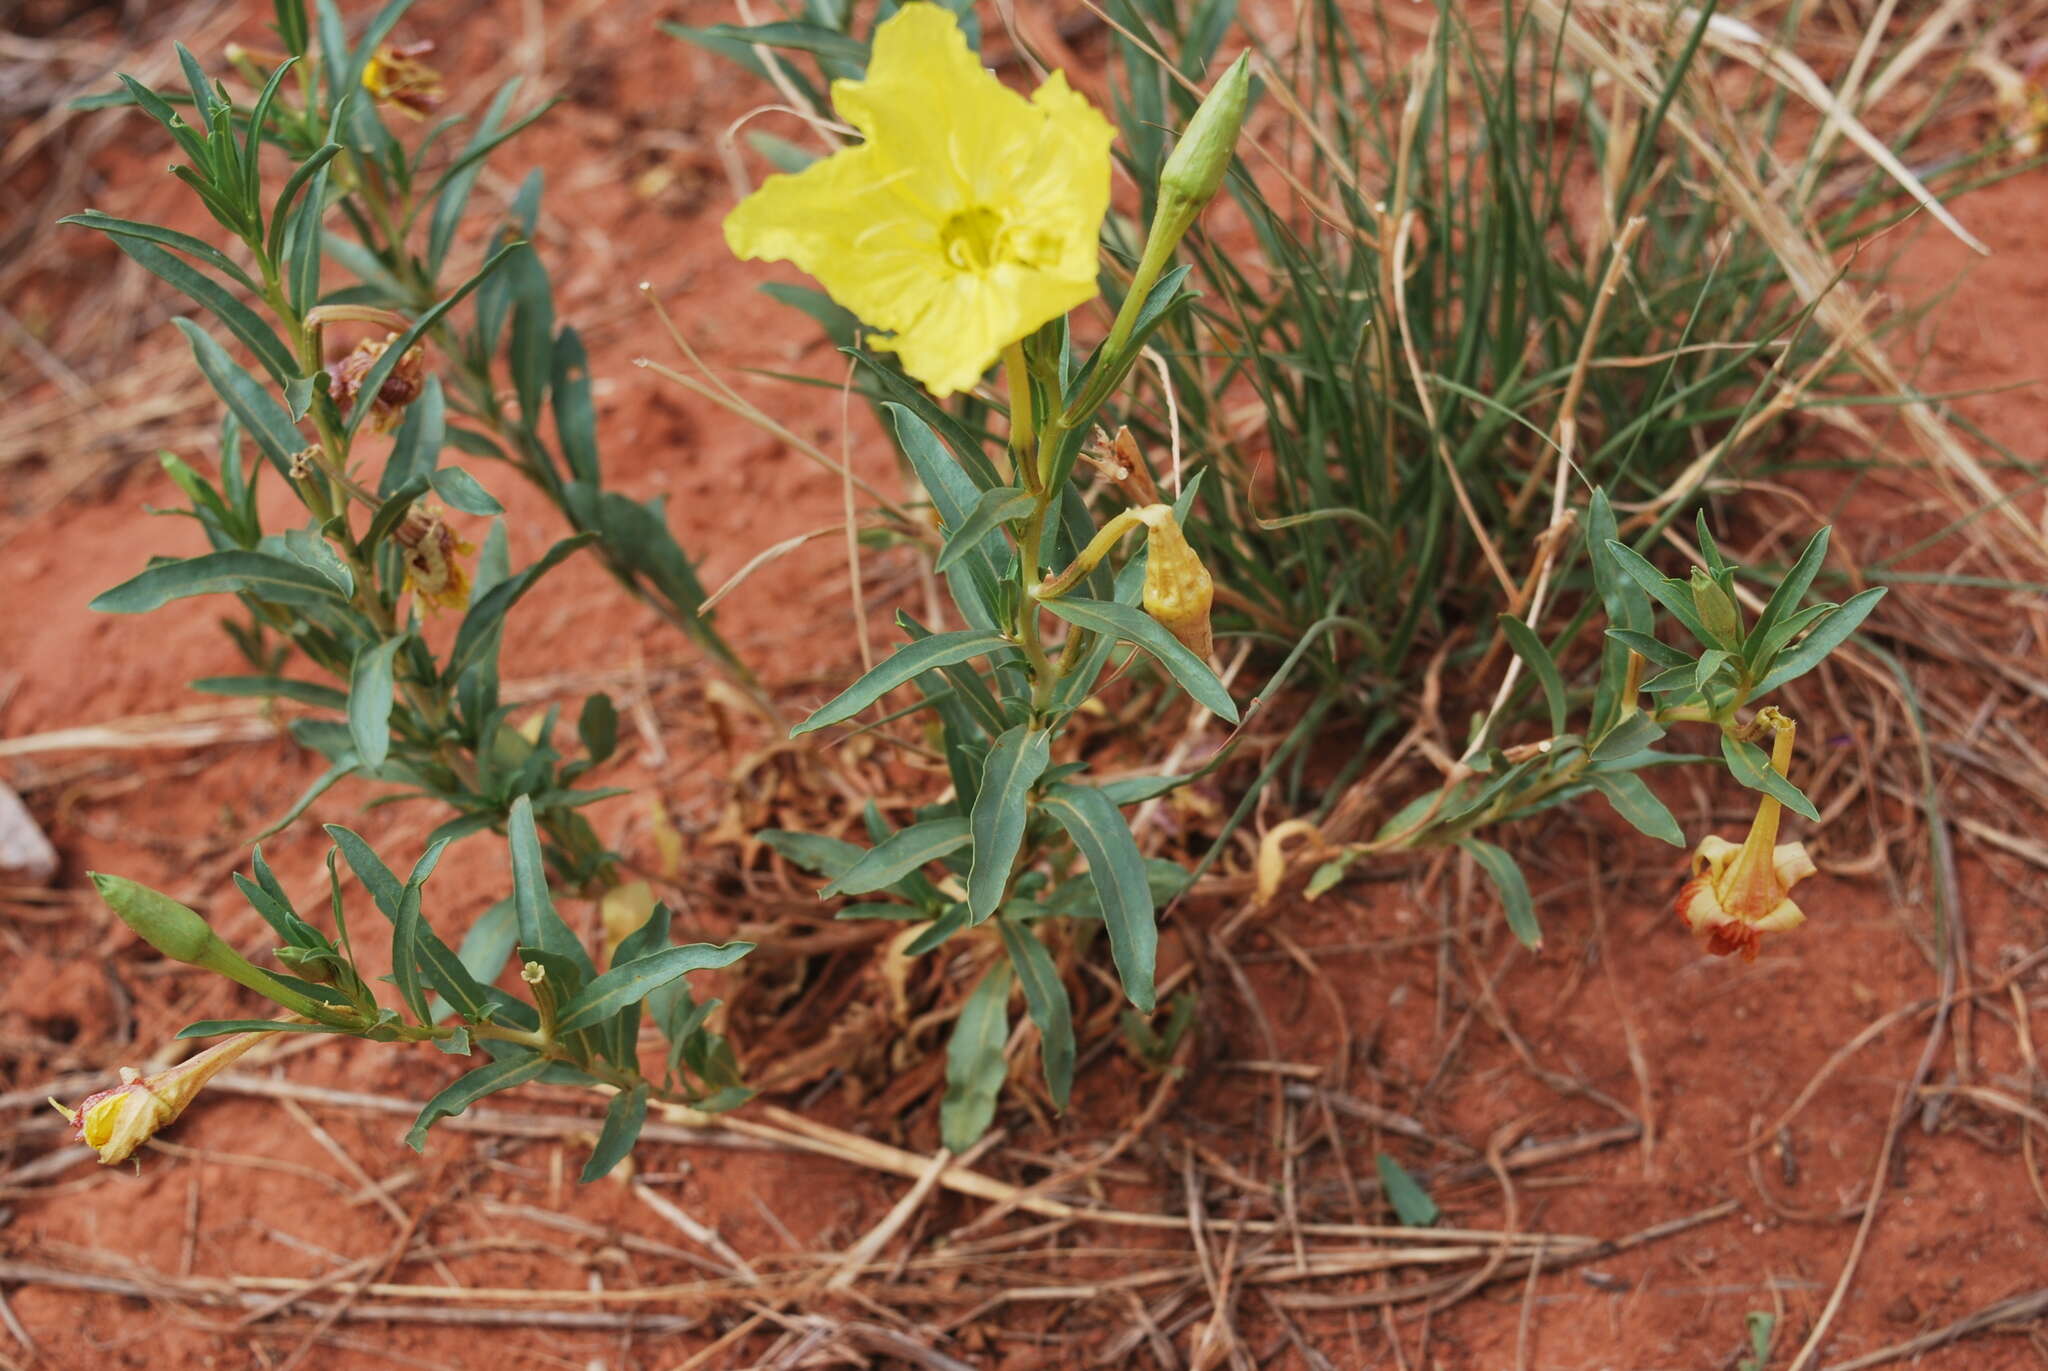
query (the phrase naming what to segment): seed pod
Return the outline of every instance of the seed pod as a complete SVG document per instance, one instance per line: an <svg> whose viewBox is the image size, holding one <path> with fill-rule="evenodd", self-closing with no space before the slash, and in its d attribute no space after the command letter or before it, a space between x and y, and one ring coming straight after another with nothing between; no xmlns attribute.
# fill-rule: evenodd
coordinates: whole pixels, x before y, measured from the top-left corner
<svg viewBox="0 0 2048 1371"><path fill-rule="evenodd" d="M1213 601L1213 579L1184 536L1170 506L1155 505L1139 512L1148 529L1148 555L1143 590L1144 609L1205 663L1212 653L1213 639L1210 613Z"/></svg>

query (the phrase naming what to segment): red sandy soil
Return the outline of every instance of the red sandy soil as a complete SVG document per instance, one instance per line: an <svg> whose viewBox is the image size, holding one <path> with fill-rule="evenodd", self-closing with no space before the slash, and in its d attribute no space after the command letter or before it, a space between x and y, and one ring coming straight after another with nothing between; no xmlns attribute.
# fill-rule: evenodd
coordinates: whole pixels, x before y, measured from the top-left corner
<svg viewBox="0 0 2048 1371"><path fill-rule="evenodd" d="M1549 945L1528 956L1497 927L1491 896L1449 867L1398 870L1259 915L1237 947L1247 987L1205 960L1195 1066L1100 1184L1121 1206L1185 1214L1192 1165L1210 1215L1272 1215L1288 1189L1303 1219L1390 1222L1376 1195L1344 1196L1382 1149L1422 1176L1482 1160L1432 1185L1451 1225L1615 1237L1726 1206L1699 1225L1610 1258L1493 1286L1437 1316L1290 1307L1311 1361L1267 1302L1351 1295L1436 1274L1426 1269L1248 1289L1236 1306L1247 1352L1262 1367L1732 1368L1750 1310L1781 1313L1773 1366L1784 1366L1820 1315L1850 1253L1885 1129L1927 1036L1924 1016L1896 1023L1832 1074L1780 1134L1774 1124L1833 1055L1886 1015L1933 995L1931 870L1897 800L1863 797L1817 847L1825 865L1860 869L1801 887L1811 926L1749 965L1703 958L1669 913L1679 871L1672 853L1594 816L1553 819L1510 837L1538 874ZM292 1311L242 1325L240 1310L22 1281L17 1265L175 1279L332 1276L419 1287L403 1304L460 1308L448 1285L583 1293L685 1283L705 1274L668 1251L698 1248L617 1179L576 1187L585 1139L534 1140L441 1130L418 1159L402 1146L403 1115L210 1094L133 1169L18 1172L60 1145L59 1121L34 1103L54 1078L74 1101L123 1064L143 1064L183 1023L252 1007L214 979L159 962L86 894L85 870L111 870L167 889L253 949L260 925L229 884L254 833L317 773L319 764L273 736L197 747L34 752L4 765L66 857L56 893L1 900L0 1082L9 1093L0 1172L0 1290L41 1359L0 1331L0 1366L260 1368L292 1360L316 1322ZM723 63L653 33L657 18L725 19L724 6L623 3L574 7L422 5L406 31L434 38L467 92L529 69L570 96L501 163L549 168L544 247L565 316L590 326L610 479L635 495L668 491L673 525L716 585L764 546L841 518L839 484L796 454L631 364L638 355L676 361L632 287L646 279L715 364L839 373L806 325L754 291L765 272L729 261L715 228L732 195L715 139L762 94ZM7 738L193 707L187 679L239 669L212 604L190 600L140 620L88 614L85 602L156 553L199 549L194 527L146 513L177 499L142 445L0 469L0 727ZM1952 1099L1901 1131L1857 1271L1814 1365L1834 1365L2048 1285L2048 1231L2013 1113ZM520 607L506 667L512 681L596 672L653 719L603 780L658 793L687 838L679 901L686 934L726 937L748 891L768 919L808 898L770 882L760 855L711 840L730 795L722 774L767 735L708 707L688 647L579 559ZM793 1153L645 1142L636 1174L754 1262L846 1248L882 1216L909 1182ZM692 1327L658 1332L337 1322L303 1364L339 1371L393 1366L672 1368L749 1316L739 1304L605 1302L537 1306L686 1315ZM2023 381L2048 340L2048 261L2037 249L2048 186L2037 174L1972 196L1961 213L1994 246L1922 337L1927 390ZM857 669L842 546L830 537L768 566L731 599L720 624L796 708ZM1119 1293L972 1317L981 1290L904 1306L919 1339L973 1366L1081 1366L1134 1316ZM2048 1036L2048 979L2037 970L1959 1014L1928 1079L2045 1105L2026 1043ZM1093 1154L1153 1095L1157 1081L1114 1052L1086 1070L1067 1118L1006 1114L1010 1134L981 1168L1020 1181ZM2048 942L2039 868L1966 845L1958 889L1975 987ZM80 232L13 285L6 307L95 383L124 363L94 354L73 306L101 298L117 254ZM459 1069L439 1054L312 1039L254 1072L399 1101L421 1101ZM79 202L131 217L188 216L159 138L133 119L95 155ZM453 849L432 886L432 916L452 933L505 889L503 847L479 838ZM441 817L418 805L365 811L366 788L341 788L309 817L352 825L401 861ZM929 1153L932 1100L888 1116L841 1087L781 1101ZM1338 1115L1335 1155L1320 1111L1282 1101L1283 1084L1311 1080L1422 1122L1435 1144ZM1985 1334L1922 1358L1927 1367L1988 1368L2048 1363L2039 1331ZM1614 1128L1631 1112L1641 1135L1517 1173L1508 1199L1483 1157ZM2037 389L1970 402L1971 416L2028 457L2039 457L2044 403ZM301 907L317 906L325 844L310 821L265 846ZM557 537L557 516L503 473L481 470L508 510L515 563ZM1741 796L1697 781L1672 796L1689 833L1741 830ZM829 450L839 443L838 400L745 382ZM608 841L648 863L656 852L646 805L618 799L591 812ZM1869 743L1873 724L1813 690L1799 703L1827 750ZM1910 248L1902 290L1947 281L1967 254L1933 233ZM913 560L869 558L869 597L923 603ZM912 1244L971 1221L984 1206L941 1193L909 1228ZM856 424L852 464L887 490L900 480L882 443ZM147 353L182 352L154 289L134 323ZM1086 1283L1154 1261L1141 1252L1040 1269ZM1077 1228L1067 1243L1155 1250L1184 1240ZM751 1365L773 1329L718 1350L706 1365ZM207 33L261 41L261 17L230 17ZM814 1301L791 1312L875 1318L856 1301ZM88 478L36 518L68 461ZM14 173L33 197L54 165L40 154ZM747 965L765 979L798 964L771 949ZM578 1233L542 1227L518 1206L573 1217ZM497 1099L493 1108L557 1109L545 1095ZM1196 903L1175 918L1205 928L1222 912ZM2039 700L2015 723L2043 738ZM1906 525L1857 537L1879 552ZM1440 920L1479 930L1441 945Z"/></svg>

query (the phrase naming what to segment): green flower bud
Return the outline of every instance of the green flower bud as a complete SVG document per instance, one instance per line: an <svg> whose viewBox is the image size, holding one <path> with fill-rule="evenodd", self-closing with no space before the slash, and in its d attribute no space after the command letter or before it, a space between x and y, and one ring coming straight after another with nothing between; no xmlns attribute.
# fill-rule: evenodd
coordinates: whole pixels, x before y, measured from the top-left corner
<svg viewBox="0 0 2048 1371"><path fill-rule="evenodd" d="M191 965L203 965L220 941L201 916L187 907L154 890L127 879L100 873L89 873L102 898L124 922L155 949L171 959Z"/></svg>
<svg viewBox="0 0 2048 1371"><path fill-rule="evenodd" d="M1247 54L1240 56L1213 85L1182 134L1160 174L1160 220L1169 222L1183 212L1190 223L1216 194L1230 166L1248 102L1250 79Z"/></svg>
<svg viewBox="0 0 2048 1371"><path fill-rule="evenodd" d="M102 898L129 927L159 952L174 960L217 972L299 1014L326 1019L334 1012L255 966L218 938L199 914L173 899L138 883L102 873L89 873Z"/></svg>
<svg viewBox="0 0 2048 1371"><path fill-rule="evenodd" d="M1740 640L1741 628L1739 613L1733 601L1708 572L1696 567L1691 574L1690 584L1695 608L1710 637L1720 646L1732 649Z"/></svg>

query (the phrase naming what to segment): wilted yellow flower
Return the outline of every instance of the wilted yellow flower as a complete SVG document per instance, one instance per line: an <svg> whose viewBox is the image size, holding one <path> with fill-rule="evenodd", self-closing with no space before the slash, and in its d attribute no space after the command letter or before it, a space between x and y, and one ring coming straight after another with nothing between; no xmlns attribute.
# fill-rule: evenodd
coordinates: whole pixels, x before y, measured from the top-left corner
<svg viewBox="0 0 2048 1371"><path fill-rule="evenodd" d="M1143 589L1144 610L1204 662L1212 654L1213 642L1210 614L1213 598L1213 578L1185 538L1171 507L1160 503L1139 512L1148 529L1148 552Z"/></svg>
<svg viewBox="0 0 2048 1371"><path fill-rule="evenodd" d="M462 558L475 554L475 547L458 537L436 510L416 506L409 511L392 535L403 551L406 583L412 588L419 602L431 612L443 609L464 609L469 602L471 580Z"/></svg>
<svg viewBox="0 0 2048 1371"><path fill-rule="evenodd" d="M125 1160L145 1141L177 1119L207 1083L268 1035L264 1030L236 1034L178 1064L146 1078L132 1068L122 1068L122 1084L88 1097L74 1111L52 1099L51 1104L76 1126L75 1137L95 1149L102 1164L116 1164Z"/></svg>
<svg viewBox="0 0 2048 1371"><path fill-rule="evenodd" d="M1791 887L1817 871L1802 843L1776 844L1781 811L1780 802L1767 794L1761 798L1757 814L1746 840L1740 845L1711 834L1702 841L1691 859L1691 876L1679 893L1675 910L1713 956L1726 956L1740 951L1746 962L1755 960L1762 934L1789 931L1802 925L1806 917L1788 893ZM1772 767L1783 776L1792 758L1794 723L1772 707L1759 712L1759 721L1775 728Z"/></svg>
<svg viewBox="0 0 2048 1371"><path fill-rule="evenodd" d="M1098 240L1109 197L1111 125L1056 72L1026 101L983 68L948 9L919 1L905 6L877 29L866 79L833 82L833 106L865 139L793 175L772 175L725 220L726 242L741 259L792 260L867 324L895 335L873 345L898 352L907 371L940 397L973 387L1005 347L1095 296Z"/></svg>
<svg viewBox="0 0 2048 1371"><path fill-rule="evenodd" d="M417 345L407 350L381 384L372 400L372 425L378 432L390 433L398 427L406 407L419 397L425 383L425 358L423 349ZM345 414L359 401L361 388L375 364L400 337L394 332L381 341L367 339L328 367L331 397Z"/></svg>
<svg viewBox="0 0 2048 1371"><path fill-rule="evenodd" d="M362 70L362 85L377 103L396 106L415 118L423 117L441 105L444 95L441 74L421 59L435 48L431 41L420 41L409 44L379 44Z"/></svg>

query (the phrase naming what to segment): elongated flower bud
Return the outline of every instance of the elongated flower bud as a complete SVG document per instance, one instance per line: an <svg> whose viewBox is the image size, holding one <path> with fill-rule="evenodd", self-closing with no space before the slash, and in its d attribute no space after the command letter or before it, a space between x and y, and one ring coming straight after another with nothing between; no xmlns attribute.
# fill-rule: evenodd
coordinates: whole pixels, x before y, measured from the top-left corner
<svg viewBox="0 0 2048 1371"><path fill-rule="evenodd" d="M1148 529L1148 554L1143 589L1143 608L1194 654L1206 662L1213 651L1213 638L1210 614L1213 601L1213 579L1185 537L1169 505L1153 505L1139 512Z"/></svg>
<svg viewBox="0 0 2048 1371"><path fill-rule="evenodd" d="M1214 84L1187 126L1160 173L1158 219L1169 226L1183 215L1182 233L1219 190L1231 163L1247 106L1251 79L1247 55L1241 55Z"/></svg>
<svg viewBox="0 0 2048 1371"><path fill-rule="evenodd" d="M127 879L99 873L89 873L105 903L133 930L160 953L174 960L214 971L299 1014L325 1019L334 1012L249 962L217 936L198 913L159 892Z"/></svg>

